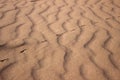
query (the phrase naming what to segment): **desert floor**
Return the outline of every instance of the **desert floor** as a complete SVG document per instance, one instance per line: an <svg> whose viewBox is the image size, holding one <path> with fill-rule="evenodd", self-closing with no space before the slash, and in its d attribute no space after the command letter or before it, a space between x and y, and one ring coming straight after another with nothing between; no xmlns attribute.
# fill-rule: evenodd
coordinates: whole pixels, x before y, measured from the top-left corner
<svg viewBox="0 0 120 80"><path fill-rule="evenodd" d="M120 0L0 0L0 80L120 80Z"/></svg>

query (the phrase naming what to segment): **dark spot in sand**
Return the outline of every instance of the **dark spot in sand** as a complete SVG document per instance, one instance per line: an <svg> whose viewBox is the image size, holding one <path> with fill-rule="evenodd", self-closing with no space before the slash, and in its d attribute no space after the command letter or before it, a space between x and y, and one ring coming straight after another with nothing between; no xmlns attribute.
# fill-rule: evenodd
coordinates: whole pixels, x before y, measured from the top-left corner
<svg viewBox="0 0 120 80"><path fill-rule="evenodd" d="M24 50L20 51L20 53L24 53L27 49L22 49Z"/></svg>
<svg viewBox="0 0 120 80"><path fill-rule="evenodd" d="M3 62L8 60L8 58L0 60L0 62Z"/></svg>

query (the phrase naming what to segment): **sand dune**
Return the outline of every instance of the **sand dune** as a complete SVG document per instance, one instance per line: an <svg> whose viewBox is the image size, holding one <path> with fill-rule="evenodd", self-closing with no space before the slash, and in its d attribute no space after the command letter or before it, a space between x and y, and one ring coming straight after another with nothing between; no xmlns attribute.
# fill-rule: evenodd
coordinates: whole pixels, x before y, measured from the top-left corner
<svg viewBox="0 0 120 80"><path fill-rule="evenodd" d="M0 0L0 80L120 80L120 0Z"/></svg>

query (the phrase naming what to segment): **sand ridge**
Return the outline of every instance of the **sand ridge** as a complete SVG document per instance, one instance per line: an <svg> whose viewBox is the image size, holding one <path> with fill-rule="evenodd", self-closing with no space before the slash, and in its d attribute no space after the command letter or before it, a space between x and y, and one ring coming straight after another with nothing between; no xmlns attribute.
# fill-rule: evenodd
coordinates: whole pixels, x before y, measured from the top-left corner
<svg viewBox="0 0 120 80"><path fill-rule="evenodd" d="M0 0L0 80L120 80L120 36L119 38L120 32L120 0Z"/></svg>

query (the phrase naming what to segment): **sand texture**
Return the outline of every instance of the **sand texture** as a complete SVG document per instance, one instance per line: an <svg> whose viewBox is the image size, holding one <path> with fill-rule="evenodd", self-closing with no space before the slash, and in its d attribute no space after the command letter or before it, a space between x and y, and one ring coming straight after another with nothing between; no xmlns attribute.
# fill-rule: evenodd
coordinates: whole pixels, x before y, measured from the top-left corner
<svg viewBox="0 0 120 80"><path fill-rule="evenodd" d="M0 80L120 80L120 0L0 0Z"/></svg>

